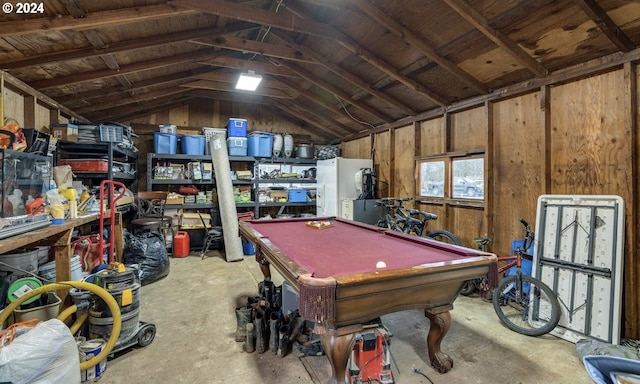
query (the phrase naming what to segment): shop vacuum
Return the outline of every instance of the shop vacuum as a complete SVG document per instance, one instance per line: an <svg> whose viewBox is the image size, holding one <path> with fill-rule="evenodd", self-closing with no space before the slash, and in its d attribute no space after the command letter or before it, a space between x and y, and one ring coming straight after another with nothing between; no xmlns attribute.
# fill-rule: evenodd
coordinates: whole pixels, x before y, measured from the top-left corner
<svg viewBox="0 0 640 384"><path fill-rule="evenodd" d="M121 330L118 340L113 348L110 358L116 353L136 345L143 347L150 345L155 336L156 328L154 324L139 321L140 305L140 289L141 285L138 271L136 267L113 262L109 264L109 267L89 276L87 281L97 285L109 292L115 299L121 311ZM93 303L89 310L88 327L88 332L91 339L97 338L108 339L112 331L114 319L105 301L96 296L90 299ZM74 297L74 301L83 299L80 297Z"/></svg>

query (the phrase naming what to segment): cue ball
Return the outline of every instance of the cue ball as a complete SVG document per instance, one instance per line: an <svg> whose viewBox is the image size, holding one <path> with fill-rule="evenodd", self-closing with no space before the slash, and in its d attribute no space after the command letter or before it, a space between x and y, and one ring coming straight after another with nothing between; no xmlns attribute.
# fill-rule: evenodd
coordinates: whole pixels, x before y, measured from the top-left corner
<svg viewBox="0 0 640 384"><path fill-rule="evenodd" d="M386 268L386 263L383 261L379 261L378 263L377 261L376 268Z"/></svg>

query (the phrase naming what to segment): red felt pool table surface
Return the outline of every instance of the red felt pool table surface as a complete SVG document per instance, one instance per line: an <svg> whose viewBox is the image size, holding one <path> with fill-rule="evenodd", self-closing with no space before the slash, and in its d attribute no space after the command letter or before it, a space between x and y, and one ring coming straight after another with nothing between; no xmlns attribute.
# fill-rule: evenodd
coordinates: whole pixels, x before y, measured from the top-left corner
<svg viewBox="0 0 640 384"><path fill-rule="evenodd" d="M255 220L250 223L251 227L274 244L281 251L316 278L334 277L379 271L431 265L458 263L464 258L478 256L473 250L406 235L351 221L329 218L324 221L331 221L332 227L321 229L306 226L310 219L276 220ZM378 268L377 264L382 261L387 267Z"/></svg>

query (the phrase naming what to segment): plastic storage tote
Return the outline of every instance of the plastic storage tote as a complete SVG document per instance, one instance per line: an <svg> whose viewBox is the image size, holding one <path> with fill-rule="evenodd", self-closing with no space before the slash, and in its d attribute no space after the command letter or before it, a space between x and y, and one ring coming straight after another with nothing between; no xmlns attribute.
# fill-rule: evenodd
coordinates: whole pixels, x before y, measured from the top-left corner
<svg viewBox="0 0 640 384"><path fill-rule="evenodd" d="M227 141L229 156L247 156L248 151L247 144L247 137L229 137Z"/></svg>
<svg viewBox="0 0 640 384"><path fill-rule="evenodd" d="M155 153L162 154L176 154L177 150L177 134L173 133L158 132L154 132L154 147Z"/></svg>
<svg viewBox="0 0 640 384"><path fill-rule="evenodd" d="M194 155L204 155L205 147L205 135L182 135L181 142L181 149L183 154Z"/></svg>
<svg viewBox="0 0 640 384"><path fill-rule="evenodd" d="M293 203L306 203L307 201L307 191L303 189L289 189L288 192L288 202Z"/></svg>
<svg viewBox="0 0 640 384"><path fill-rule="evenodd" d="M273 134L261 132L252 132L247 136L248 142L248 156L261 157L271 157L272 148L273 142Z"/></svg>

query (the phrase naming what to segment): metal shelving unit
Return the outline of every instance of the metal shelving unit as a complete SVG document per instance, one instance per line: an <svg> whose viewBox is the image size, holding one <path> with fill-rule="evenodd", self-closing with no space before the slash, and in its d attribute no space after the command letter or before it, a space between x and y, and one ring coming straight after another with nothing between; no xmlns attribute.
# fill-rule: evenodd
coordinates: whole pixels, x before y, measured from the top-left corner
<svg viewBox="0 0 640 384"><path fill-rule="evenodd" d="M254 177L250 180L233 180L233 185L250 187L252 191L252 202L236 202L236 207L245 210L252 210L258 218L261 209L275 207L315 207L315 201L303 203L279 202L260 202L258 198L258 192L261 186L265 186L277 184L286 185L314 185L316 180L287 178L269 179L260 178L257 171L261 166L276 167L291 166L295 168L306 167L315 167L316 159L280 158L264 158L245 156L229 156L232 166L245 164L247 168L252 170ZM158 179L154 178L155 167L159 164L166 163L182 164L185 168L190 161L211 162L211 156L205 155L165 154L147 153L147 190L164 189L174 186L189 185L215 188L215 179L203 181L183 178L177 179ZM205 204L186 204L176 205L168 204L166 208L199 209L216 209L217 205L213 203Z"/></svg>
<svg viewBox="0 0 640 384"><path fill-rule="evenodd" d="M107 160L107 170L103 172L90 172L92 171L81 172L74 170L74 172L78 178L91 180L93 184L97 185L100 181L105 179L122 181L131 190L135 193L137 190L138 181L137 174L139 168L138 163L138 157L137 153L129 149L121 148L116 143L108 142L101 142L89 144L68 142L59 141L57 151L57 160L78 160L85 159L89 161L96 160ZM134 172L122 172L114 170L114 163L118 163L127 164L133 168Z"/></svg>

